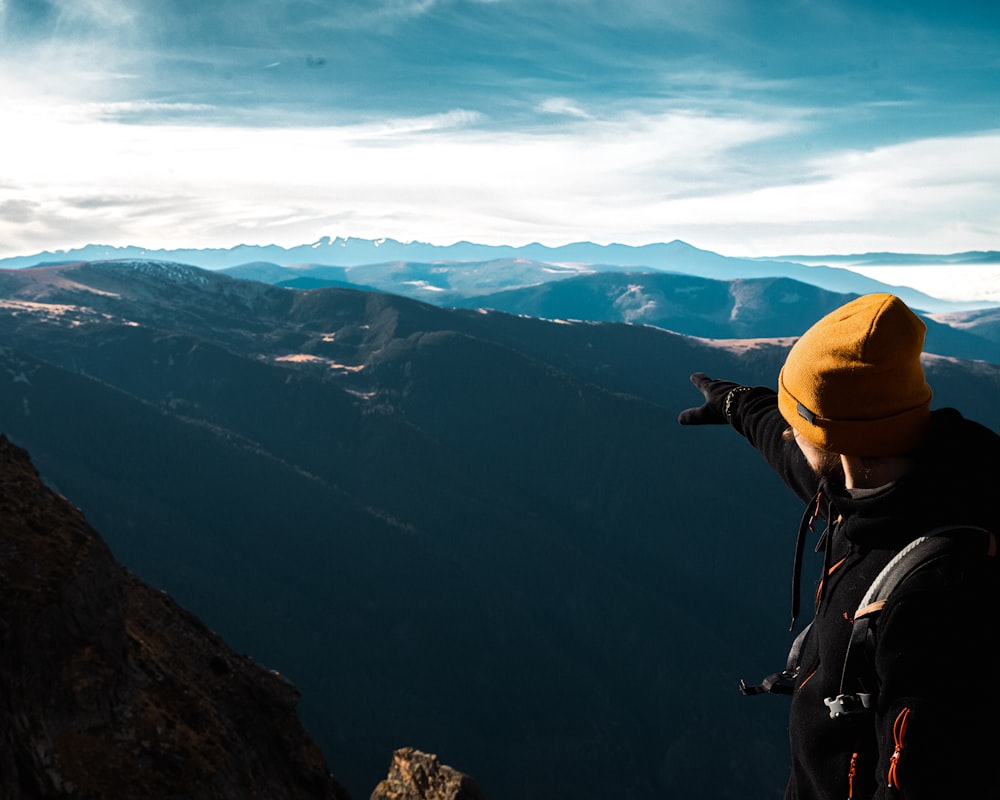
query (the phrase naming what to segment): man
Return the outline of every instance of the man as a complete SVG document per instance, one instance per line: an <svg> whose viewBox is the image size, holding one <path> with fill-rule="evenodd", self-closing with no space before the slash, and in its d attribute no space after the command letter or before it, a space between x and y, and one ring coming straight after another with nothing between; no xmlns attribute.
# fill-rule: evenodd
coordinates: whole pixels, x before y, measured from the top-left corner
<svg viewBox="0 0 1000 800"><path fill-rule="evenodd" d="M1000 661L998 657L1000 587L989 532L1000 532L1000 436L951 409L930 411L931 393L920 362L925 330L923 322L895 295L877 294L857 298L819 321L794 344L779 375L777 391L712 379L699 372L690 377L704 397L704 404L679 413L683 425L729 424L760 451L771 467L807 505L796 553L796 571L801 563L802 538L815 526L824 563L815 598L814 617L794 664L789 728L792 764L785 800L1000 798ZM882 568L911 541L941 527L959 525L987 529L957 531L954 538L966 546L901 583L874 623L869 675L862 677L844 665L859 603ZM846 694L870 704L837 705L836 697Z"/></svg>

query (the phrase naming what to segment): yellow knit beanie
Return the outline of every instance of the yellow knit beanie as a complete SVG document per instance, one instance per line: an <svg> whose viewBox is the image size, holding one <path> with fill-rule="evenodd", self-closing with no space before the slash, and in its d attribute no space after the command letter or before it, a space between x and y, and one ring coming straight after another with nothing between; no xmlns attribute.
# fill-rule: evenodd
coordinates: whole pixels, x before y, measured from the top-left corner
<svg viewBox="0 0 1000 800"><path fill-rule="evenodd" d="M793 346L779 375L778 406L785 420L806 439L822 449L841 454L872 457L898 455L911 451L921 440L929 420L931 395L920 361L926 326L900 299L890 294L873 294L857 298L819 320Z"/></svg>

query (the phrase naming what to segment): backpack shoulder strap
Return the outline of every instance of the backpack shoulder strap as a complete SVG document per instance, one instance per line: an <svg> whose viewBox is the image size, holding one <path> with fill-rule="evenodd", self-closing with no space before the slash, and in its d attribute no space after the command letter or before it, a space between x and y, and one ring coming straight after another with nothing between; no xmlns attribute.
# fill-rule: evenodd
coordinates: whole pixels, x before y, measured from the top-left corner
<svg viewBox="0 0 1000 800"><path fill-rule="evenodd" d="M873 661L874 643L873 624L896 589L915 573L955 552L996 556L997 544L995 535L985 529L974 526L957 525L937 528L913 540L890 560L874 580L863 597L854 615L852 633L845 656L839 695L824 700L833 718L865 712L870 706L875 686ZM851 694L845 691L850 683L859 690Z"/></svg>
<svg viewBox="0 0 1000 800"><path fill-rule="evenodd" d="M811 622L803 628L795 638L787 656L785 669L780 672L769 674L758 685L748 685L742 678L739 683L740 693L747 696L765 693L782 694L792 694L800 666L801 654L812 627Z"/></svg>

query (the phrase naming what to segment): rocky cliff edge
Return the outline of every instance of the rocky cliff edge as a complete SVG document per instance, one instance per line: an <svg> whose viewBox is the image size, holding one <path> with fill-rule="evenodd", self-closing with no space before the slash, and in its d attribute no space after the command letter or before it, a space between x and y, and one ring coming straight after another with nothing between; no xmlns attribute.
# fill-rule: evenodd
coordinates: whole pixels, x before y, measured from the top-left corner
<svg viewBox="0 0 1000 800"><path fill-rule="evenodd" d="M239 654L168 597L144 584L120 566L80 512L42 483L26 452L0 437L0 798L172 798L232 800L300 798L346 800L347 794L328 772L322 754L303 729L296 715L297 691L288 681Z"/></svg>

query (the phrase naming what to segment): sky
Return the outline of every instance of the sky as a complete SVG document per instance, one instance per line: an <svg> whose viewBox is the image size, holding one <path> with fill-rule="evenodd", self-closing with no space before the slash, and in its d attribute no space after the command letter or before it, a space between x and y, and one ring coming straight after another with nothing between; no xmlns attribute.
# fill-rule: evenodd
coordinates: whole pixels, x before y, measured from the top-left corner
<svg viewBox="0 0 1000 800"><path fill-rule="evenodd" d="M159 248L309 243L325 236L491 244L648 243L674 240L733 256L870 252L948 253L1000 248L1000 2L979 0L317 0L0 0L0 258L98 243Z"/></svg>

